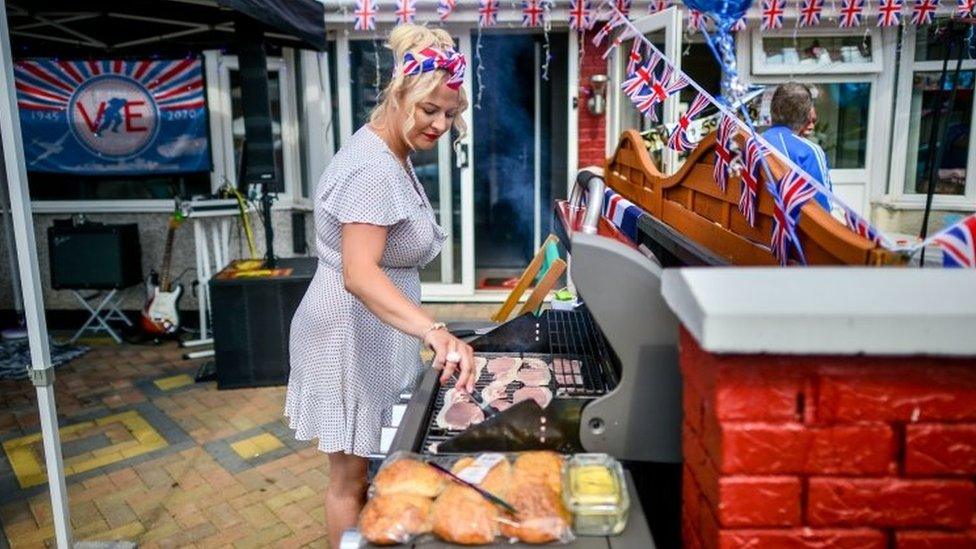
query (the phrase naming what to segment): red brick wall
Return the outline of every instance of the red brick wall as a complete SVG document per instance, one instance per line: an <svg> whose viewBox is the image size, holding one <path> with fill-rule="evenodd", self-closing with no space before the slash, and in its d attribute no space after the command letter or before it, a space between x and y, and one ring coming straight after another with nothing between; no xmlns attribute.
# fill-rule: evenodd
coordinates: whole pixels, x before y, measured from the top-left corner
<svg viewBox="0 0 976 549"><path fill-rule="evenodd" d="M717 355L704 352L690 334L682 329L680 354L684 385L683 451L684 455L682 534L686 548L836 547L863 548L976 547L973 480L976 475L976 359Z"/></svg>
<svg viewBox="0 0 976 549"><path fill-rule="evenodd" d="M592 165L603 166L605 159L605 114L600 116L593 116L585 105L590 96L590 91L589 77L594 74L607 74L607 62L601 58L601 50L592 45L593 30L586 34L585 41L579 45L584 51L580 67L578 118L578 160L580 168Z"/></svg>

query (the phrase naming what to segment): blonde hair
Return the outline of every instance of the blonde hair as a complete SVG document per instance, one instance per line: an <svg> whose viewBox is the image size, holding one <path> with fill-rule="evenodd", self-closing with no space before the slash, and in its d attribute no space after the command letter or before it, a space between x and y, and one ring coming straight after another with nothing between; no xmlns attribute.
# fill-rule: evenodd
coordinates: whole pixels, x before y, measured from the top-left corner
<svg viewBox="0 0 976 549"><path fill-rule="evenodd" d="M442 29L432 29L416 24L402 24L395 27L389 34L386 46L393 51L395 65L392 79L380 95L380 100L370 114L369 121L374 127L383 128L392 117L403 116L403 123L400 128L401 135L408 146L412 146L407 136L416 123L415 116L416 105L432 93L451 76L445 70L437 70L406 76L403 73L404 56L409 52L418 52L429 47L444 49L454 47L454 42L449 33ZM469 106L464 88L459 88L459 107L451 125L456 132L455 145L466 135L467 127L461 115Z"/></svg>

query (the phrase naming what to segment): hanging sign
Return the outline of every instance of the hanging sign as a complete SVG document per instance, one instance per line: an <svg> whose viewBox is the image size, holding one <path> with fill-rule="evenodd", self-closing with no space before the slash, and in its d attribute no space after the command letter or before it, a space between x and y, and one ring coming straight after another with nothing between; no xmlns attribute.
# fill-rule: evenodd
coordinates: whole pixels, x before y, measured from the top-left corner
<svg viewBox="0 0 976 549"><path fill-rule="evenodd" d="M110 60L70 61L42 59L17 62L14 66L27 169L33 171L81 174L139 175L153 173L180 173L210 171L211 165L203 88L202 62L198 59L162 60Z"/></svg>

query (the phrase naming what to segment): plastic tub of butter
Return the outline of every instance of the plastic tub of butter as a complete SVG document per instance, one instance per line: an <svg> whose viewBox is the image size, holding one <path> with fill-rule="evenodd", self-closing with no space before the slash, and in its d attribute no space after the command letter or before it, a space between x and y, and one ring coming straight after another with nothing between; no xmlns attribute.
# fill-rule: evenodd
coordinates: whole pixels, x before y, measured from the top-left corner
<svg viewBox="0 0 976 549"><path fill-rule="evenodd" d="M620 462L605 454L575 454L568 459L563 470L563 495L566 507L573 515L573 530L577 535L590 536L617 535L624 530L628 516L630 501Z"/></svg>

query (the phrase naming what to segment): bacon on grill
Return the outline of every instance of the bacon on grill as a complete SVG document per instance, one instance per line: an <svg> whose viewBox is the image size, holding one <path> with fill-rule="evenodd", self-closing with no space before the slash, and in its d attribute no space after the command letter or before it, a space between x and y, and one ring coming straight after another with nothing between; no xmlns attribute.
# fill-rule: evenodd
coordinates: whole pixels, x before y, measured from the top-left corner
<svg viewBox="0 0 976 549"><path fill-rule="evenodd" d="M536 401L540 407L544 408L549 404L552 399L552 393L548 388L542 387L526 386L516 390L513 394L513 403L521 402L525 400L532 399Z"/></svg>
<svg viewBox="0 0 976 549"><path fill-rule="evenodd" d="M499 357L488 360L487 368L496 380L505 379L513 373L518 370L521 363L521 359L513 357Z"/></svg>
<svg viewBox="0 0 976 549"><path fill-rule="evenodd" d="M444 397L444 403L436 418L437 425L442 429L463 430L474 424L484 421L484 413L478 405L466 394L451 388L446 391Z"/></svg>
<svg viewBox="0 0 976 549"><path fill-rule="evenodd" d="M551 374L547 367L546 369L532 368L523 368L518 371L515 376L515 380L521 382L527 386L541 386L548 385L551 379Z"/></svg>

